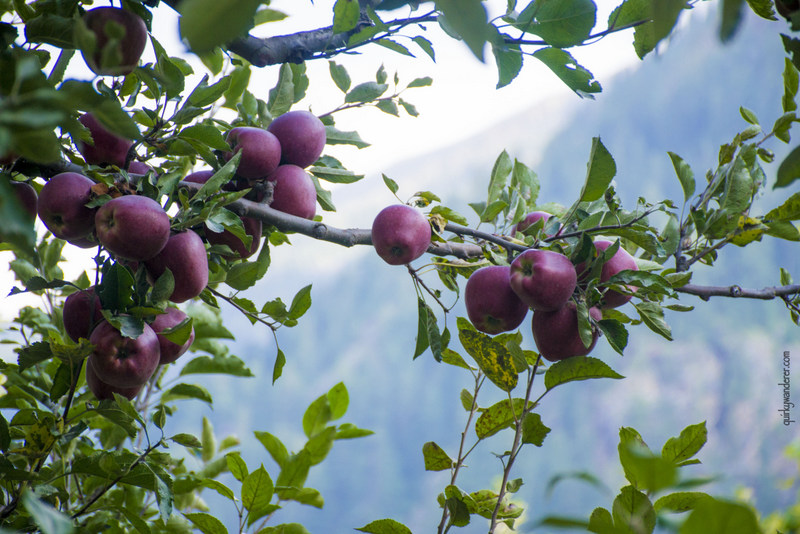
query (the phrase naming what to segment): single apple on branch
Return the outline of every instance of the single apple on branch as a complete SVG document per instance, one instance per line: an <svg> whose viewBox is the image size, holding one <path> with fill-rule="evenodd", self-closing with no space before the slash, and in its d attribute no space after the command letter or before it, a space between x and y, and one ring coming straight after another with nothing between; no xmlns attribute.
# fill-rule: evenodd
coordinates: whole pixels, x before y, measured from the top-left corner
<svg viewBox="0 0 800 534"><path fill-rule="evenodd" d="M510 283L513 290L525 304L533 310L552 311L559 309L567 302L572 295L577 285L577 274L571 261L564 255L553 251L537 249L529 249L516 257L510 266Z"/></svg>
<svg viewBox="0 0 800 534"><path fill-rule="evenodd" d="M43 187L39 194L37 210L39 217L47 228L59 239L74 240L87 237L94 230L95 209L86 207L91 198L92 188L95 184L92 180L81 174L73 172L67 172L53 176Z"/></svg>
<svg viewBox="0 0 800 534"><path fill-rule="evenodd" d="M187 314L181 310L173 307L168 307L163 314L158 315L150 324L158 339L160 348L160 365L162 365L174 362L189 349L195 338L195 333L193 327L187 340L182 344L178 344L168 339L161 332L177 326L187 319Z"/></svg>
<svg viewBox="0 0 800 534"><path fill-rule="evenodd" d="M138 195L125 195L111 200L99 208L95 217L95 230L98 241L110 252L119 258L136 261L148 260L160 252L165 246L170 235L170 218L159 203L149 197Z"/></svg>
<svg viewBox="0 0 800 534"><path fill-rule="evenodd" d="M254 127L241 126L232 128L228 133L226 139L231 147L231 151L225 152L223 156L226 161L230 160L236 152L241 152L242 155L236 173L245 179L252 180L264 179L277 168L281 160L281 145L277 137L268 131L263 129Z"/></svg>
<svg viewBox="0 0 800 534"><path fill-rule="evenodd" d="M584 345L579 330L577 307L575 303L571 301L558 310L552 311L534 311L532 319L532 331L535 343L541 356L552 362L575 356L581 356L589 354L595 346L599 333L597 328L593 326L592 340L589 346ZM597 307L591 307L589 311L590 317L596 321L602 319L602 313Z"/></svg>
<svg viewBox="0 0 800 534"><path fill-rule="evenodd" d="M303 168L310 166L319 159L326 143L326 131L325 126L320 119L310 112L301 110L287 112L274 119L268 127L268 131L275 135L280 142L281 150L281 163L296 165Z"/></svg>
<svg viewBox="0 0 800 534"><path fill-rule="evenodd" d="M432 234L430 223L424 215L408 205L399 204L386 207L380 211L373 221L371 232L372 243L378 255L390 265L402 265L410 263L423 255L430 245Z"/></svg>
<svg viewBox="0 0 800 534"><path fill-rule="evenodd" d="M278 167L273 173L268 176L268 180L274 184L272 201L270 207L279 211L307 219L313 219L316 213L316 189L311 178L305 170L298 166L290 164L285 164Z"/></svg>
<svg viewBox="0 0 800 534"><path fill-rule="evenodd" d="M94 36L94 44L92 53L81 50L85 62L94 73L101 75L123 76L132 72L137 65L144 51L147 41L147 28L143 20L137 15L131 11L113 7L99 7L87 11L82 19L85 26Z"/></svg>
<svg viewBox="0 0 800 534"><path fill-rule="evenodd" d="M117 393L130 400L133 400L143 388L143 384L141 385L129 387L118 387L110 385L102 381L97 375L89 358L87 358L85 368L85 378L89 389L98 400L110 400L114 398L114 393Z"/></svg>
<svg viewBox="0 0 800 534"><path fill-rule="evenodd" d="M94 348L87 360L87 365L91 365L101 381L111 386L119 388L132 388L143 385L154 373L159 363L160 357L160 348L157 336L150 326L145 324L142 333L136 338L124 337L120 331L109 322L104 320L94 328L89 338Z"/></svg>
<svg viewBox="0 0 800 534"><path fill-rule="evenodd" d="M86 338L88 339L95 325L103 319L101 303L94 286L87 289L77 291L66 297L62 310L62 317L65 330L67 334L73 341L78 342L80 338Z"/></svg>
<svg viewBox="0 0 800 534"><path fill-rule="evenodd" d="M469 319L478 331L493 335L513 330L519 327L527 314L528 307L513 290L510 283L510 266L491 265L483 267L472 273L467 281L464 293L464 301Z"/></svg>
<svg viewBox="0 0 800 534"><path fill-rule="evenodd" d="M133 145L132 141L111 132L91 113L85 113L78 119L90 132L93 141L89 142L78 140L76 144L86 163L103 166L108 165L115 165L120 168L125 168L129 151Z"/></svg>
<svg viewBox="0 0 800 534"><path fill-rule="evenodd" d="M144 262L148 275L155 282L168 268L174 277L174 288L169 300L176 303L184 302L199 295L207 285L209 279L208 260L205 247L202 240L198 234L190 229L170 236L164 248L156 256Z"/></svg>

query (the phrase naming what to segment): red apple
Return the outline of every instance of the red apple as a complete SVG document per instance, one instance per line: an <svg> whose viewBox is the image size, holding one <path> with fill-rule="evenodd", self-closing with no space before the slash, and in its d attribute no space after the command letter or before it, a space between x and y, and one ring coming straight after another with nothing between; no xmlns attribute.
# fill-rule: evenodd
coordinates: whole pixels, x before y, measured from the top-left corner
<svg viewBox="0 0 800 534"><path fill-rule="evenodd" d="M85 62L93 72L99 75L126 75L133 71L137 65L146 45L147 39L147 28L143 20L133 12L118 8L110 7L100 7L86 11L83 20L87 28L95 34L96 44L93 54L88 55L82 51Z"/></svg>
<svg viewBox="0 0 800 534"><path fill-rule="evenodd" d="M273 197L270 207L277 210L307 219L313 219L316 213L316 189L312 180L305 170L295 165L280 165L267 179L274 182Z"/></svg>
<svg viewBox="0 0 800 534"><path fill-rule="evenodd" d="M137 261L147 260L160 253L170 236L170 219L160 204L149 197L138 195L126 195L112 199L98 209L95 218L95 229L98 241L110 252L121 258Z"/></svg>
<svg viewBox="0 0 800 534"><path fill-rule="evenodd" d="M281 163L292 164L305 168L317 161L322 153L326 142L326 130L322 121L310 112L301 110L287 112L273 120L268 127L268 131L274 134L280 142L282 156Z"/></svg>
<svg viewBox="0 0 800 534"><path fill-rule="evenodd" d="M128 153L134 142L130 140L117 135L105 128L93 114L87 113L77 119L91 132L92 143L78 141L77 146L86 163L98 165L114 165L125 169Z"/></svg>
<svg viewBox="0 0 800 534"><path fill-rule="evenodd" d="M281 159L281 146L277 137L268 131L260 128L252 127L235 127L229 131L226 138L233 150L224 154L224 158L228 160L236 153L241 152L242 154L236 173L249 180L254 180L265 178L277 168Z"/></svg>
<svg viewBox="0 0 800 534"><path fill-rule="evenodd" d="M94 369L91 355L86 360L85 376L88 388L98 400L114 399L113 393L117 393L131 400L135 398L143 388L143 385L128 387L114 387L100 380Z"/></svg>
<svg viewBox="0 0 800 534"><path fill-rule="evenodd" d="M100 380L110 386L124 388L132 388L144 384L154 373L159 363L160 355L160 349L158 339L152 328L145 324L142 334L135 339L123 336L118 330L107 321L102 321L94 328L88 340L94 345L89 361Z"/></svg>
<svg viewBox="0 0 800 534"><path fill-rule="evenodd" d="M168 300L176 303L180 303L198 296L208 284L209 272L206 250L202 240L197 233L191 230L185 230L170 237L162 250L156 256L145 262L145 266L150 277L154 280L161 276L167 268L172 272L174 279L174 290Z"/></svg>
<svg viewBox="0 0 800 534"><path fill-rule="evenodd" d="M577 274L571 261L564 255L554 251L535 249L528 249L517 257L510 266L510 283L513 290L523 302L533 310L552 311L562 307L572 295L577 285Z"/></svg>
<svg viewBox="0 0 800 534"><path fill-rule="evenodd" d="M422 213L407 205L400 204L387 207L380 211L373 221L371 232L372 242L377 254L385 261L391 265L400 265L407 264L423 255L430 245L432 233L430 223Z"/></svg>
<svg viewBox="0 0 800 534"><path fill-rule="evenodd" d="M84 237L73 239L68 240L69 243L80 248L87 249L96 247L99 245L95 237L91 234Z"/></svg>
<svg viewBox="0 0 800 534"><path fill-rule="evenodd" d="M513 238L518 233L524 232L524 230L536 223L539 220L543 220L545 224L551 216L549 213L539 211L535 211L528 214L512 228L511 234Z"/></svg>
<svg viewBox="0 0 800 534"><path fill-rule="evenodd" d="M497 266L493 265L480 268L471 274L467 282L464 293L464 301L469 319L477 330L487 333L492 335L516 329L523 321L528 311L528 307L517 295L512 289L510 283L510 268L506 266Z"/></svg>
<svg viewBox="0 0 800 534"><path fill-rule="evenodd" d="M38 196L35 190L29 183L11 180L10 183L20 204L29 215L34 219L37 215Z"/></svg>
<svg viewBox="0 0 800 534"><path fill-rule="evenodd" d="M606 282L614 275L624 270L638 270L638 266L633 257L627 251L620 247L613 257L604 263L601 269L600 282ZM615 308L621 306L631 300L632 296L628 295L612 290L608 290L604 293L602 305L603 308ZM606 240L595 240L594 245L599 255L614 243ZM583 263L576 266L576 270L579 274L579 277L586 276L587 265ZM627 286L629 290L634 292L638 289L634 286Z"/></svg>
<svg viewBox="0 0 800 534"><path fill-rule="evenodd" d="M570 357L587 355L595 346L599 331L594 327L592 341L589 347L585 346L579 334L577 311L575 303L570 301L563 307L555 311L534 311L532 321L532 331L536 345L542 357L550 361L558 361ZM591 318L597 321L601 319L602 314L598 308L593 307L588 310Z"/></svg>
<svg viewBox="0 0 800 534"><path fill-rule="evenodd" d="M136 160L134 160L129 163L128 169L127 169L129 173L134 174L144 175L148 173L153 168L146 163Z"/></svg>
<svg viewBox="0 0 800 534"><path fill-rule="evenodd" d="M65 300L62 311L64 328L69 337L74 341L78 342L80 338L89 338L91 332L96 324L103 319L100 300L96 292L94 287L84 290L80 290L69 295Z"/></svg>
<svg viewBox="0 0 800 534"><path fill-rule="evenodd" d="M84 206L89 202L94 182L84 175L72 172L66 172L52 177L44 186L39 195L37 210L39 217L45 225L57 238L68 240L84 238L92 232L94 225L95 209Z"/></svg>
<svg viewBox="0 0 800 534"><path fill-rule="evenodd" d="M189 349L195 337L194 329L193 328L187 341L181 345L176 344L160 334L165 330L172 328L184 321L187 317L186 313L176 308L168 307L164 314L158 315L150 325L156 334L159 341L160 349L160 364L162 365L174 362Z"/></svg>

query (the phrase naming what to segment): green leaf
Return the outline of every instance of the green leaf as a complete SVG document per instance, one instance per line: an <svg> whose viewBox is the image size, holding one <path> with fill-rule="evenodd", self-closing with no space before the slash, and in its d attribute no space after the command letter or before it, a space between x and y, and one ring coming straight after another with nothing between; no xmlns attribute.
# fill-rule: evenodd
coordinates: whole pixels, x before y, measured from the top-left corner
<svg viewBox="0 0 800 534"><path fill-rule="evenodd" d="M638 302L633 304L638 312L643 322L654 332L671 341L672 339L671 330L665 321L663 308L658 304L654 302Z"/></svg>
<svg viewBox="0 0 800 534"><path fill-rule="evenodd" d="M274 364L273 369L272 383L274 384L277 380L282 375L282 371L284 366L286 362L286 357L282 350L278 347L276 356L276 360Z"/></svg>
<svg viewBox="0 0 800 534"><path fill-rule="evenodd" d="M752 509L745 504L709 498L707 499L700 499L679 530L679 534L745 534L761 532L756 515Z"/></svg>
<svg viewBox="0 0 800 534"><path fill-rule="evenodd" d="M497 433L506 428L513 427L516 421L520 419L525 408L525 399L514 398L516 399L505 399L496 403L484 411L477 420L475 424L475 430L479 439L483 439ZM528 402L528 411L534 407L533 402Z"/></svg>
<svg viewBox="0 0 800 534"><path fill-rule="evenodd" d="M391 519L381 519L372 522L360 528L356 528L355 530L372 534L413 534L411 530L403 524Z"/></svg>
<svg viewBox="0 0 800 534"><path fill-rule="evenodd" d="M747 0L747 2L750 7L756 14L765 19L770 20L778 20L775 13L772 0Z"/></svg>
<svg viewBox="0 0 800 534"><path fill-rule="evenodd" d="M329 63L329 69L330 75L335 84L342 92L347 93L351 85L351 79L345 67L336 63L332 59Z"/></svg>
<svg viewBox="0 0 800 534"><path fill-rule="evenodd" d="M619 447L619 457L627 479L638 489L652 493L657 492L665 488L673 486L677 480L677 467L673 462L652 453L647 447L635 442L631 443L620 442Z"/></svg>
<svg viewBox="0 0 800 534"><path fill-rule="evenodd" d="M454 466L454 462L440 446L434 442L428 442L423 445L422 449L424 460L425 470L430 471L441 471L450 469Z"/></svg>
<svg viewBox="0 0 800 534"><path fill-rule="evenodd" d="M524 31L540 36L551 46L558 48L567 48L580 44L586 40L595 24L597 8L592 0L538 0L531 3L522 11L515 26Z"/></svg>
<svg viewBox="0 0 800 534"><path fill-rule="evenodd" d="M373 42L376 44L382 46L388 49L406 56L415 57L406 47L395 41L389 39L383 38Z"/></svg>
<svg viewBox="0 0 800 534"><path fill-rule="evenodd" d="M785 187L789 185L799 178L800 178L800 145L791 151L784 159L779 166L777 173L777 179L773 187L774 188Z"/></svg>
<svg viewBox="0 0 800 534"><path fill-rule="evenodd" d="M507 151L503 150L496 160L493 167L488 188L488 204L491 204L499 199L507 184L508 179L512 172L513 168L513 163Z"/></svg>
<svg viewBox="0 0 800 534"><path fill-rule="evenodd" d="M443 14L446 26L456 32L479 60L484 61L484 52L485 44L490 35L486 9L480 0L436 0L436 7Z"/></svg>
<svg viewBox="0 0 800 534"><path fill-rule="evenodd" d="M268 109L270 114L274 117L279 116L289 111L294 102L295 91L294 72L289 64L285 63L280 68L278 81L275 87L269 91L269 100Z"/></svg>
<svg viewBox="0 0 800 534"><path fill-rule="evenodd" d="M336 0L333 9L334 16L333 23L333 32L336 33L348 32L356 27L360 17L360 8L358 0Z"/></svg>
<svg viewBox="0 0 800 534"><path fill-rule="evenodd" d="M53 353L48 342L38 341L23 347L17 350L18 354L18 360L19 370L23 371L41 362L49 359L53 357Z"/></svg>
<svg viewBox="0 0 800 534"><path fill-rule="evenodd" d="M0 219L4 222L0 230L0 240L14 245L33 254L36 238L34 220L18 200L15 187L26 187L18 185L13 186L4 174L0 180Z"/></svg>
<svg viewBox="0 0 800 534"><path fill-rule="evenodd" d="M84 111L91 112L98 120L105 127L110 131L128 139L141 139L141 133L133 120L123 108L118 100L99 93L95 89L91 82L83 82L75 80L67 80L59 88L59 93L75 107Z"/></svg>
<svg viewBox="0 0 800 534"><path fill-rule="evenodd" d="M22 504L28 512L35 523L41 530L43 534L70 534L74 531L73 522L68 516L63 514L48 504L36 498L32 491L26 491L22 496Z"/></svg>
<svg viewBox="0 0 800 534"><path fill-rule="evenodd" d="M247 475L242 484L242 503L245 509L249 511L248 522L248 526L264 515L272 499L274 488L272 480L262 464L259 468Z"/></svg>
<svg viewBox="0 0 800 534"><path fill-rule="evenodd" d="M711 498L708 494L701 492L677 492L665 495L657 500L654 504L654 510L658 513L663 511L674 512L685 512L694 509L702 500Z"/></svg>
<svg viewBox="0 0 800 534"><path fill-rule="evenodd" d="M321 431L326 427L327 423L331 421L332 417L331 405L328 399L327 395L322 395L312 402L306 410L302 421L304 432L309 438Z"/></svg>
<svg viewBox="0 0 800 534"><path fill-rule="evenodd" d="M202 448L202 444L198 438L190 434L186 433L180 433L168 438L172 441L181 445L185 447L198 449Z"/></svg>
<svg viewBox="0 0 800 534"><path fill-rule="evenodd" d="M435 52L433 48L432 43L427 39L421 36L416 36L411 39L435 62Z"/></svg>
<svg viewBox="0 0 800 534"><path fill-rule="evenodd" d="M349 396L345 383L341 382L334 386L328 391L327 396L330 408L331 416L331 420L335 420L344 416L349 406Z"/></svg>
<svg viewBox="0 0 800 534"><path fill-rule="evenodd" d="M332 126L326 126L327 144L334 145L343 144L356 146L358 148L364 148L370 146L370 144L362 140L358 133L354 131L350 132L341 131Z"/></svg>
<svg viewBox="0 0 800 534"><path fill-rule="evenodd" d="M505 346L495 341L488 335L473 330L461 328L459 324L459 338L465 350L476 362L480 368L495 385L504 391L509 392L516 387L518 380L518 373L514 365L512 355Z"/></svg>
<svg viewBox="0 0 800 534"><path fill-rule="evenodd" d="M256 10L262 2L258 0L183 0L178 9L181 15L180 22L180 29L181 37L187 41L192 50L196 53L206 53L235 39L244 35L253 27Z"/></svg>
<svg viewBox="0 0 800 534"><path fill-rule="evenodd" d="M800 192L793 194L778 207L771 210L764 216L764 221L775 221L780 222L800 220Z"/></svg>
<svg viewBox="0 0 800 534"><path fill-rule="evenodd" d="M370 102L378 98L385 93L388 88L388 85L370 81L371 82L365 82L357 85L348 92L345 97L345 102L350 103L365 103Z"/></svg>
<svg viewBox="0 0 800 534"><path fill-rule="evenodd" d="M614 177L616 173L616 165L613 158L602 143L599 137L593 138L589 161L587 165L587 173L586 180L581 193L580 202L591 202L602 198L606 190Z"/></svg>
<svg viewBox="0 0 800 534"><path fill-rule="evenodd" d="M254 435L261 443L276 463L282 468L287 462L289 458L289 454L284 444L276 437L268 432L260 431L254 431Z"/></svg>
<svg viewBox="0 0 800 534"><path fill-rule="evenodd" d="M688 426L682 430L679 436L670 438L665 444L662 449L662 457L666 460L678 464L690 459L704 446L707 440L707 430L705 420L704 422Z"/></svg>
<svg viewBox="0 0 800 534"><path fill-rule="evenodd" d="M684 193L684 198L687 202L693 195L696 187L694 174L690 166L678 155L672 152L667 152L672 162L673 166L677 175Z"/></svg>
<svg viewBox="0 0 800 534"><path fill-rule="evenodd" d="M204 388L198 385L181 383L174 386L163 393L161 398L162 402L168 402L172 400L191 399L197 399L212 405L213 401L211 394Z"/></svg>
<svg viewBox="0 0 800 534"><path fill-rule="evenodd" d="M547 370L545 374L545 386L548 391L560 385L574 381L601 378L607 378L620 379L624 377L613 370L604 362L596 358L585 356L578 356L569 358L553 363Z"/></svg>
<svg viewBox="0 0 800 534"><path fill-rule="evenodd" d="M314 166L306 170L319 178L325 180L331 183L352 184L364 178L364 175L356 174L352 170Z"/></svg>
<svg viewBox="0 0 800 534"><path fill-rule="evenodd" d="M601 319L597 324L603 334L606 338L613 349L622 356L624 349L627 345L628 339L628 332L624 325L619 321L612 319Z"/></svg>
<svg viewBox="0 0 800 534"><path fill-rule="evenodd" d="M229 470L236 480L243 482L248 476L248 469L246 464L239 452L230 452L225 455L226 463Z"/></svg>
<svg viewBox="0 0 800 534"><path fill-rule="evenodd" d="M226 151L230 150L230 147L223 137L220 131L215 127L209 124L197 124L184 128L178 135L179 138L196 140L201 142L213 149Z"/></svg>
<svg viewBox="0 0 800 534"><path fill-rule="evenodd" d="M594 79L593 74L588 70L579 64L575 58L565 51L558 48L542 48L531 54L543 63L572 90L582 97L586 97L602 91L600 83Z"/></svg>
<svg viewBox="0 0 800 534"><path fill-rule="evenodd" d="M615 498L612 508L612 514L615 526L624 527L626 531L648 533L654 532L656 521L656 515L652 504L647 496L643 493L630 486L622 488L619 495Z"/></svg>
<svg viewBox="0 0 800 534"><path fill-rule="evenodd" d="M198 529L204 534L227 534L228 532L223 523L215 517L206 513L185 513L184 516Z"/></svg>
<svg viewBox="0 0 800 534"><path fill-rule="evenodd" d="M542 446L544 440L551 429L542 422L540 414L533 412L529 412L523 420L522 427L522 443L527 443L532 444L538 447Z"/></svg>
<svg viewBox="0 0 800 534"><path fill-rule="evenodd" d="M625 8L627 4L632 4L631 15L634 11L639 16L638 20L649 20L650 22L637 26L634 31L634 48L638 56L642 58L655 49L659 42L667 37L672 31L683 9L688 8L686 0L662 0L655 2L647 0L642 0L637 2L628 1L620 7ZM617 12L615 9L610 18L614 17ZM627 22L636 22L632 19Z"/></svg>
<svg viewBox="0 0 800 534"><path fill-rule="evenodd" d="M216 356L212 357L203 355L190 360L181 370L180 375L195 374L226 374L235 376L248 377L254 376L241 359L235 356Z"/></svg>

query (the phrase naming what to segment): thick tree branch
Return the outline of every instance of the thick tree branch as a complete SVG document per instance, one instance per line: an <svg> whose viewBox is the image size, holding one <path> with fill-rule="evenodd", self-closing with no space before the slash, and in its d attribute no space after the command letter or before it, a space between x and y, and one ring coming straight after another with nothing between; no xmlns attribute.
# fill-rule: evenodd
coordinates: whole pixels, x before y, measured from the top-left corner
<svg viewBox="0 0 800 534"><path fill-rule="evenodd" d="M737 285L725 286L702 286L691 284L674 289L678 292L699 296L702 300L709 300L709 298L715 296L737 298L745 298L765 300L770 300L790 295L800 294L800 285L793 285L770 287L759 289L749 289L743 288Z"/></svg>

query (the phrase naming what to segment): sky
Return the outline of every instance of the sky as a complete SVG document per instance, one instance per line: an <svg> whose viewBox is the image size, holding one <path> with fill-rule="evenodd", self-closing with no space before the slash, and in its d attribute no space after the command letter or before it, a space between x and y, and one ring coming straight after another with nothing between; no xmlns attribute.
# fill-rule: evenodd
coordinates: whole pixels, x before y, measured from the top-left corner
<svg viewBox="0 0 800 534"><path fill-rule="evenodd" d="M411 117L401 112L400 119L373 108L350 110L336 114L337 128L356 131L373 146L360 150L350 147L329 147L326 152L334 155L353 171L376 179L382 170L397 162L451 145L476 134L519 111L549 100L578 98L536 59L528 58L519 77L507 87L496 89L497 75L491 51L487 49L485 64L476 59L464 44L449 37L434 24L428 24L425 36L434 43L436 62L411 44L417 58L409 58L376 45L363 47L358 55L336 56L335 61L346 66L354 84L372 80L382 64L391 78L397 72L403 84L419 77L429 76L434 80L431 86L410 90L402 96L417 107L419 117ZM603 83L622 70L634 67L639 61L631 46L632 30L604 38L588 47L572 49L571 53ZM333 0L273 0L270 7L290 15L283 21L265 24L254 29L252 33L258 36L281 35L327 26L332 23ZM337 107L344 97L331 80L326 59L307 62L310 85L306 98L295 107L321 114ZM197 75L185 85L191 89L205 70L197 58L188 53L179 38L177 13L163 4L154 11L153 34L172 55L184 57L194 66ZM249 90L266 100L268 91L277 82L278 66L254 69ZM67 280L76 277L90 261L90 253L68 246L64 251L70 260L63 265ZM0 310L0 321L9 320L15 315L17 306L41 304L37 296L23 295L7 300ZM91 80L91 75L77 54L67 72L68 77ZM617 2L598 0L598 30L605 28L605 21ZM11 271L0 272L0 294L7 295L15 283ZM506 0L489 0L485 2L491 18L505 11ZM153 52L148 48L142 61L153 61ZM401 18L410 13L399 10L390 16ZM3 261L11 261L11 253L2 253ZM418 35L418 29L412 29L408 35ZM337 224L344 220L338 215L334 220Z"/></svg>

